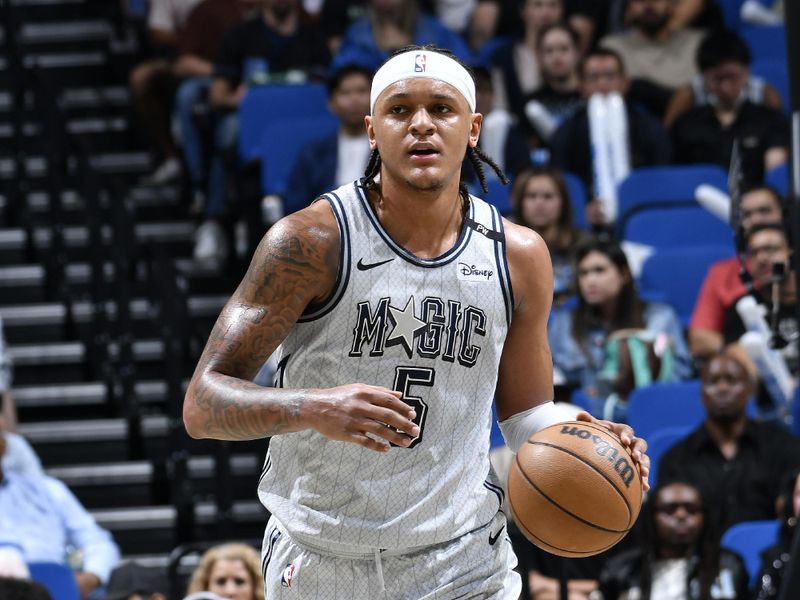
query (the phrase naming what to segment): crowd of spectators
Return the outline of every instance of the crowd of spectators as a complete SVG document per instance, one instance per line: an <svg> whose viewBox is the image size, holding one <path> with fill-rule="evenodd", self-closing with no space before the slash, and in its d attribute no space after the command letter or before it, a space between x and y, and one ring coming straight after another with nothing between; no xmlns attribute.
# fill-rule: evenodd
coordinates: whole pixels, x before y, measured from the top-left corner
<svg viewBox="0 0 800 600"><path fill-rule="evenodd" d="M301 148L277 214L299 210L325 191L362 176L370 154L362 118L368 113L370 75L392 51L411 43L431 43L450 49L475 72L478 111L484 115L480 146L511 178L508 217L537 231L546 241L554 263L554 309L549 329L559 399L581 399L596 416L624 422L629 393L654 382L699 379L706 420L662 457L659 484L648 496L636 535L618 551L589 562L556 561L530 546L517 548L529 570L528 592L533 600L559 598L558 581L568 578L570 599L656 598L724 598L749 598L741 557L719 546L721 532L735 523L756 519L782 519L781 537L765 555L757 598L776 598L800 510L800 440L781 423L763 423L746 411L754 394L767 406L758 366L735 344L747 329L735 307L749 294L772 315L783 358L795 379L798 373L795 277L776 277L776 264L787 266L791 250L780 194L764 184L765 174L788 160L789 127L776 86L750 73L753 52L736 32L725 28L715 0L461 0L319 0L151 0L147 24L150 46L144 61L129 73L135 111L158 159L156 169L139 183L150 187L179 182L185 191L187 211L198 219L194 258L223 265L231 256L233 224L262 200L238 181L249 172L238 153L240 104L254 86L324 82L328 90L328 108L339 125ZM713 163L728 168L736 139L742 164L740 246L731 245L731 258L714 265L703 283L688 330L671 306L641 297L636 288L637 270L614 235L614 216L605 213L597 182L589 99L615 94L622 98L630 169L670 164ZM69 563L84 598L106 587L107 599L164 598L164 585L128 564L115 570L120 551L63 484L46 475L33 449L15 432L10 363L0 336L0 455L0 576L23 572L26 561L69 562L68 548L80 550L80 563ZM227 544L208 551L186 589L187 597L260 600L260 560L247 545ZM588 194L584 228L579 228L563 171L576 176ZM777 22L778 11L750 6L741 15L754 22ZM473 167L465 164L462 178L475 186Z"/></svg>

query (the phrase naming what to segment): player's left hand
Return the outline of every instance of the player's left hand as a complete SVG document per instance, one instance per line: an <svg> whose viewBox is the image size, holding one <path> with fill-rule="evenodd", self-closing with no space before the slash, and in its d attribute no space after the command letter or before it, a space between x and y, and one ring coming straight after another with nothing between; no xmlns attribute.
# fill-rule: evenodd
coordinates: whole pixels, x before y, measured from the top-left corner
<svg viewBox="0 0 800 600"><path fill-rule="evenodd" d="M647 447L647 442L642 438L636 437L632 428L628 425L605 420L601 420L594 417L588 412L582 411L576 416L576 420L589 422L607 429L616 435L620 440L623 446L627 448L638 467L641 478L643 491L647 492L650 488L649 482L650 458L646 453Z"/></svg>

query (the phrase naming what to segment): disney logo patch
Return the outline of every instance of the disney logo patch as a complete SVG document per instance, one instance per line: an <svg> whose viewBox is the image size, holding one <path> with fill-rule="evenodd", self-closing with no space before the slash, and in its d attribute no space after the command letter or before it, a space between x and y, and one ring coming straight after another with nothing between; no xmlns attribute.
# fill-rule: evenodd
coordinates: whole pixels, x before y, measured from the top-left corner
<svg viewBox="0 0 800 600"><path fill-rule="evenodd" d="M490 280L494 273L492 269L482 266L460 262L457 264L457 271L458 279L464 281L476 281L485 282Z"/></svg>

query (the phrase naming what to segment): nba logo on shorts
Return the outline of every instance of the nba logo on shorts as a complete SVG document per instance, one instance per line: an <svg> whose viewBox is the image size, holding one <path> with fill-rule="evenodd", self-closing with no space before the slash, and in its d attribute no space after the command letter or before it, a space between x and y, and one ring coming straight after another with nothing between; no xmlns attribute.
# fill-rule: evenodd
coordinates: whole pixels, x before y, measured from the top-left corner
<svg viewBox="0 0 800 600"><path fill-rule="evenodd" d="M295 572L296 568L294 564L288 564L285 568L282 574L281 579L281 585L287 588L291 588L293 579Z"/></svg>
<svg viewBox="0 0 800 600"><path fill-rule="evenodd" d="M426 72L426 65L427 59L426 54L417 54L415 57L414 72Z"/></svg>

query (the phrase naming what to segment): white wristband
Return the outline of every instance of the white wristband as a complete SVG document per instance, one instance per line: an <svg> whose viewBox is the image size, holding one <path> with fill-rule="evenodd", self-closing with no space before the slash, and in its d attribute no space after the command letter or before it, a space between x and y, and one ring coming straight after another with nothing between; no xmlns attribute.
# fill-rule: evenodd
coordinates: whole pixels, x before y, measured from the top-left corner
<svg viewBox="0 0 800 600"><path fill-rule="evenodd" d="M549 401L528 410L513 415L507 419L499 422L498 424L507 446L515 453L528 439L533 434L551 425L568 420L564 412L558 409L553 401Z"/></svg>

